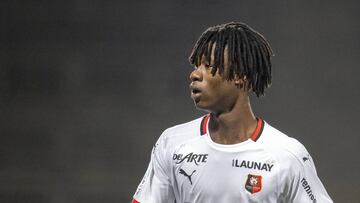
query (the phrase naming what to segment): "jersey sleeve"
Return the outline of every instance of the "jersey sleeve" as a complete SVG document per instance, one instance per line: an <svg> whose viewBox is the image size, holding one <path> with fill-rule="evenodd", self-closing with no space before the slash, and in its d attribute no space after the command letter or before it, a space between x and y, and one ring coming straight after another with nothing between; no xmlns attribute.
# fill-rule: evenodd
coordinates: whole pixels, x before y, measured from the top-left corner
<svg viewBox="0 0 360 203"><path fill-rule="evenodd" d="M297 151L292 155L292 159L288 165L288 171L283 174L284 187L285 195L284 202L299 203L331 203L333 202L329 196L325 188L319 178L317 174L315 166L312 159L310 155L307 151L304 146L299 143Z"/></svg>
<svg viewBox="0 0 360 203"><path fill-rule="evenodd" d="M150 161L147 169L144 176L137 189L133 197L132 203L166 203L175 201L173 190L170 177L170 169L169 160L166 159L168 150L170 150L166 148L166 130L160 137L153 148Z"/></svg>

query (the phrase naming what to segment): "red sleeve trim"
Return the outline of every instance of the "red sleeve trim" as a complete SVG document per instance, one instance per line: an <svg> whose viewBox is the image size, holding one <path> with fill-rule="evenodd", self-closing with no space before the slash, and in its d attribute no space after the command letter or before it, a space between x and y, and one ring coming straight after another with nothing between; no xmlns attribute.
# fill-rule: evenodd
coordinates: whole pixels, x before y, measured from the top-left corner
<svg viewBox="0 0 360 203"><path fill-rule="evenodd" d="M134 198L133 197L132 203L141 203L138 201Z"/></svg>

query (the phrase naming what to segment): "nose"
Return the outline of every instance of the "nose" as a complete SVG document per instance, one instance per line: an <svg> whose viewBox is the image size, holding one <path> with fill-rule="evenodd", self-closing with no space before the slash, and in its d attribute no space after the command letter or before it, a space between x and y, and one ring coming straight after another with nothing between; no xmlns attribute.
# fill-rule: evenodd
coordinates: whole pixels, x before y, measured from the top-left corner
<svg viewBox="0 0 360 203"><path fill-rule="evenodd" d="M197 68L193 70L190 74L190 80L193 81L201 81L202 79L202 74L200 70L198 69L200 68Z"/></svg>

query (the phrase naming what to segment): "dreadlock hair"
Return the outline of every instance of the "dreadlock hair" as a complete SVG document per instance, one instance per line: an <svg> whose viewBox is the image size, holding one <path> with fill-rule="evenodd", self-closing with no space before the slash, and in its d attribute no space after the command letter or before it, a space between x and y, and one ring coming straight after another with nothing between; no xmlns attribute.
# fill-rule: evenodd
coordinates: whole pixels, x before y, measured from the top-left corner
<svg viewBox="0 0 360 203"><path fill-rule="evenodd" d="M206 61L214 64L209 64L212 68L211 72L214 76L217 71L228 80L232 80L236 77L241 78L246 78L249 82L247 86L248 90L251 88L254 93L259 97L263 95L265 88L269 87L271 83L271 59L273 53L269 43L261 34L244 23L236 22L231 22L208 28L200 37L196 43L189 58L189 63L196 66L200 65L202 57L205 57ZM227 47L228 61L228 70L226 75L224 75L224 53ZM213 63L211 60L211 55L213 55Z"/></svg>

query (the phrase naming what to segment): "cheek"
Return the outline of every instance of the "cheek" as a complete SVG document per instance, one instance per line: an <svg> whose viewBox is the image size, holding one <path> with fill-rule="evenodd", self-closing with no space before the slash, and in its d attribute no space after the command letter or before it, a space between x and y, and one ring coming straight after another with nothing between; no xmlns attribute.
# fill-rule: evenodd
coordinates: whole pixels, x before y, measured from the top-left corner
<svg viewBox="0 0 360 203"><path fill-rule="evenodd" d="M210 90L209 94L217 100L227 100L231 98L232 96L236 94L235 85L230 82L222 81L221 79L218 81L216 81L212 83L209 83L209 90Z"/></svg>

